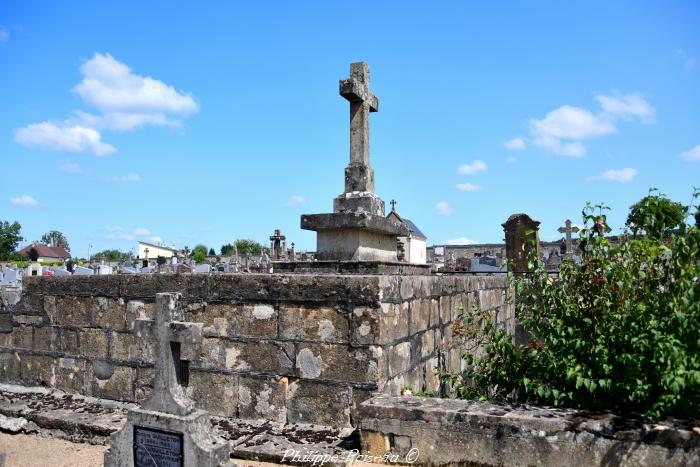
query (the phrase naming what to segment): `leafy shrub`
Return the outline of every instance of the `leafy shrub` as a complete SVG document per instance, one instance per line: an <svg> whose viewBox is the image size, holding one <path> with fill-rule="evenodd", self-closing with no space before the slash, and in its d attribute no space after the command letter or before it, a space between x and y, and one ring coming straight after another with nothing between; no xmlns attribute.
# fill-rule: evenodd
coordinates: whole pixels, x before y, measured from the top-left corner
<svg viewBox="0 0 700 467"><path fill-rule="evenodd" d="M609 230L602 206L589 205L582 211L585 226L580 235L581 261L567 259L561 263L558 278L548 273L543 262L534 256L530 257L532 274L508 278L516 296L516 315L532 339L527 345L515 345L502 329L495 325L491 315L477 310L463 310L462 320L454 325L454 334L482 352L464 354L466 370L460 374L441 373L441 378L451 384L461 398L475 398L640 413L654 420L668 415L697 417L700 413L700 230L682 221L662 239L658 236L623 235L616 245L603 235ZM647 225L663 225L661 195L653 194L636 205Z"/></svg>

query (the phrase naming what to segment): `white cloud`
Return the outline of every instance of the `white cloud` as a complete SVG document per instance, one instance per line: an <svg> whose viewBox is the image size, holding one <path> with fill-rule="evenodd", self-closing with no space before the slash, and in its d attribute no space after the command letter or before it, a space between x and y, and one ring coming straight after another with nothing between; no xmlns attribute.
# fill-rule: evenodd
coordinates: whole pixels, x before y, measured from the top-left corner
<svg viewBox="0 0 700 467"><path fill-rule="evenodd" d="M461 183L456 185L456 189L459 191L470 192L472 192L480 190L480 186L470 183Z"/></svg>
<svg viewBox="0 0 700 467"><path fill-rule="evenodd" d="M9 40L10 34L9 30L3 25L0 25L0 44L4 44L5 43Z"/></svg>
<svg viewBox="0 0 700 467"><path fill-rule="evenodd" d="M487 166L483 161L479 160L475 160L472 164L463 164L458 167L458 173L462 175L474 175L480 172L487 171Z"/></svg>
<svg viewBox="0 0 700 467"><path fill-rule="evenodd" d="M466 237L458 237L460 238L449 239L444 243L447 245L466 245L475 244L477 243L473 240Z"/></svg>
<svg viewBox="0 0 700 467"><path fill-rule="evenodd" d="M694 69L697 63L696 59L692 56L688 54L685 50L680 49L676 52L682 61L683 67L687 70Z"/></svg>
<svg viewBox="0 0 700 467"><path fill-rule="evenodd" d="M700 162L700 145L696 145L696 146L680 154L680 157L688 161L695 162Z"/></svg>
<svg viewBox="0 0 700 467"><path fill-rule="evenodd" d="M31 196L26 194L22 194L22 195L15 197L10 198L10 203L15 206L29 208L34 208L39 207L40 203L35 198Z"/></svg>
<svg viewBox="0 0 700 467"><path fill-rule="evenodd" d="M118 226L114 227L107 226L104 230L106 231L105 238L112 240L128 240L126 241L134 240L134 236L130 233L121 227Z"/></svg>
<svg viewBox="0 0 700 467"><path fill-rule="evenodd" d="M92 58L84 63L81 69L84 79L72 89L88 104L103 112L103 116L96 116L81 112L77 113L78 118L97 127L123 131L132 129L145 124L164 125L180 125L179 121L168 119L168 114L186 115L198 111L199 106L191 95L181 92L159 80L135 74L127 65L115 59L109 54L95 53Z"/></svg>
<svg viewBox="0 0 700 467"><path fill-rule="evenodd" d="M296 206L302 204L306 202L306 200L304 197L297 195L293 195L283 204L286 206Z"/></svg>
<svg viewBox="0 0 700 467"><path fill-rule="evenodd" d="M562 106L550 112L541 120L531 119L529 123L532 143L555 154L571 157L582 157L587 153L583 141L618 132L615 122L619 119L638 119L646 123L652 123L656 110L643 98L637 94L627 94L618 97L602 95L595 96L602 109L597 115L583 108L567 105Z"/></svg>
<svg viewBox="0 0 700 467"><path fill-rule="evenodd" d="M108 177L103 178L103 180L111 182L120 183L139 182L141 179L139 174L131 172L125 175Z"/></svg>
<svg viewBox="0 0 700 467"><path fill-rule="evenodd" d="M152 233L149 229L142 227L137 227L132 230L133 235L138 236L148 236L152 235Z"/></svg>
<svg viewBox="0 0 700 467"><path fill-rule="evenodd" d="M447 216L451 215L453 212L453 210L446 201L441 201L437 203L435 207L438 214L442 215Z"/></svg>
<svg viewBox="0 0 700 467"><path fill-rule="evenodd" d="M25 146L76 153L91 153L98 156L104 156L116 152L116 147L101 141L101 135L98 131L84 126L65 124L58 124L46 121L29 125L23 128L15 130L14 135L17 143Z"/></svg>
<svg viewBox="0 0 700 467"><path fill-rule="evenodd" d="M643 98L637 94L628 94L618 97L599 95L595 97L605 114L614 118L620 118L627 119L638 118L646 123L651 123L655 115L655 109Z"/></svg>
<svg viewBox="0 0 700 467"><path fill-rule="evenodd" d="M511 164L516 163L518 159L514 156L510 156L506 158L506 162L509 164Z"/></svg>
<svg viewBox="0 0 700 467"><path fill-rule="evenodd" d="M633 168L624 168L619 170L611 169L603 172L598 178L609 181L624 183L630 182L636 175L638 171Z"/></svg>
<svg viewBox="0 0 700 467"><path fill-rule="evenodd" d="M522 138L514 138L510 140L509 140L504 143L504 145L507 149L514 150L523 150L526 148L526 144Z"/></svg>
<svg viewBox="0 0 700 467"><path fill-rule="evenodd" d="M59 166L59 170L63 172L74 174L79 174L83 172L82 168L77 164L72 162L65 162Z"/></svg>

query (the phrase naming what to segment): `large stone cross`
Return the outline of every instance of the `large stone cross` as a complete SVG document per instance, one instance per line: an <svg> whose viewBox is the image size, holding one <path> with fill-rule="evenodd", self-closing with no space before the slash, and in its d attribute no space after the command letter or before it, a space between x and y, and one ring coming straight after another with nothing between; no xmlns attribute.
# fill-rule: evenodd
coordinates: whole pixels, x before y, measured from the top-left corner
<svg viewBox="0 0 700 467"><path fill-rule="evenodd" d="M194 358L195 344L201 342L203 324L184 322L184 310L177 305L181 294L171 293L157 293L156 297L155 310L155 320L138 318L135 323L136 336L152 339L155 344L155 364L154 387L151 395L143 404L143 409L159 412L174 414L182 416L187 415L195 410L193 402L187 397L183 389L183 385L187 385L189 378L189 361Z"/></svg>
<svg viewBox="0 0 700 467"><path fill-rule="evenodd" d="M573 226L571 220L567 219L565 222L565 226L558 228L558 232L565 234L565 240L566 254L573 254L572 239L572 233L575 233L579 231L579 227Z"/></svg>
<svg viewBox="0 0 700 467"><path fill-rule="evenodd" d="M369 91L370 81L368 64L364 62L351 63L349 79L340 80L340 95L350 102L350 164L346 170L346 178L345 189L347 193L356 191L367 192L374 192L374 174L370 167L369 132L369 113L378 111L378 98Z"/></svg>

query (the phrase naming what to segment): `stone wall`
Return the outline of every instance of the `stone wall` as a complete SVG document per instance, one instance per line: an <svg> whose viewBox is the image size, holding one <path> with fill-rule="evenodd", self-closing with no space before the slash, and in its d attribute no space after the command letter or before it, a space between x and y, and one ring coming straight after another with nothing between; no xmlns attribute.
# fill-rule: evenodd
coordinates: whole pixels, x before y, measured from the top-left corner
<svg viewBox="0 0 700 467"><path fill-rule="evenodd" d="M690 425L686 426L668 421L652 424L632 419L624 419L609 413L592 414L575 410L503 405L486 402L429 398L412 398L407 400L399 397L379 396L362 403L359 407L357 416L361 430L362 452L368 456L396 456L397 462L417 465L446 466L451 465L508 466L543 465L547 466L596 465L606 466L629 465L660 466L700 465L700 433Z"/></svg>
<svg viewBox="0 0 700 467"><path fill-rule="evenodd" d="M196 354L190 357L190 379L187 391L198 406L216 415L294 423L316 423L339 426L352 425L351 409L377 391L396 395L404 385L438 394L441 390L434 368L459 369L459 350L451 347L451 325L461 307L475 305L494 311L501 321L512 322L512 308L504 306L504 278L467 276L360 276L284 274L164 275L47 277L25 278L20 302L0 307L0 382L52 387L75 393L125 401L142 401L149 392L153 374L153 345L134 334L134 319L152 317L156 292L180 292L188 321L204 323L204 341Z"/></svg>

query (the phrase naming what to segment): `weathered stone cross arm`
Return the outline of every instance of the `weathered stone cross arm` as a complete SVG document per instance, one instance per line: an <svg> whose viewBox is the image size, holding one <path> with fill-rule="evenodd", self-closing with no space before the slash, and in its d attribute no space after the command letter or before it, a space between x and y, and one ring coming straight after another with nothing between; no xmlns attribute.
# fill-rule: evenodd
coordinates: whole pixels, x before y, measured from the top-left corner
<svg viewBox="0 0 700 467"><path fill-rule="evenodd" d="M188 369L184 363L196 358L197 350L196 346L202 339L203 323L190 323L184 321L184 311L177 305L181 294L171 293L160 293L156 295L155 314L155 319L137 319L135 323L135 329L137 336L153 340L155 344L155 366L154 385L152 395L143 403L143 407L147 410L169 413L180 415L186 415L194 411L194 403L186 396L182 387L183 379L186 383Z"/></svg>
<svg viewBox="0 0 700 467"><path fill-rule="evenodd" d="M369 107L370 112L378 112L378 98L369 91L368 79L369 73L367 64L363 62L351 64L351 78L340 80L339 92L342 97L351 102L367 103Z"/></svg>

